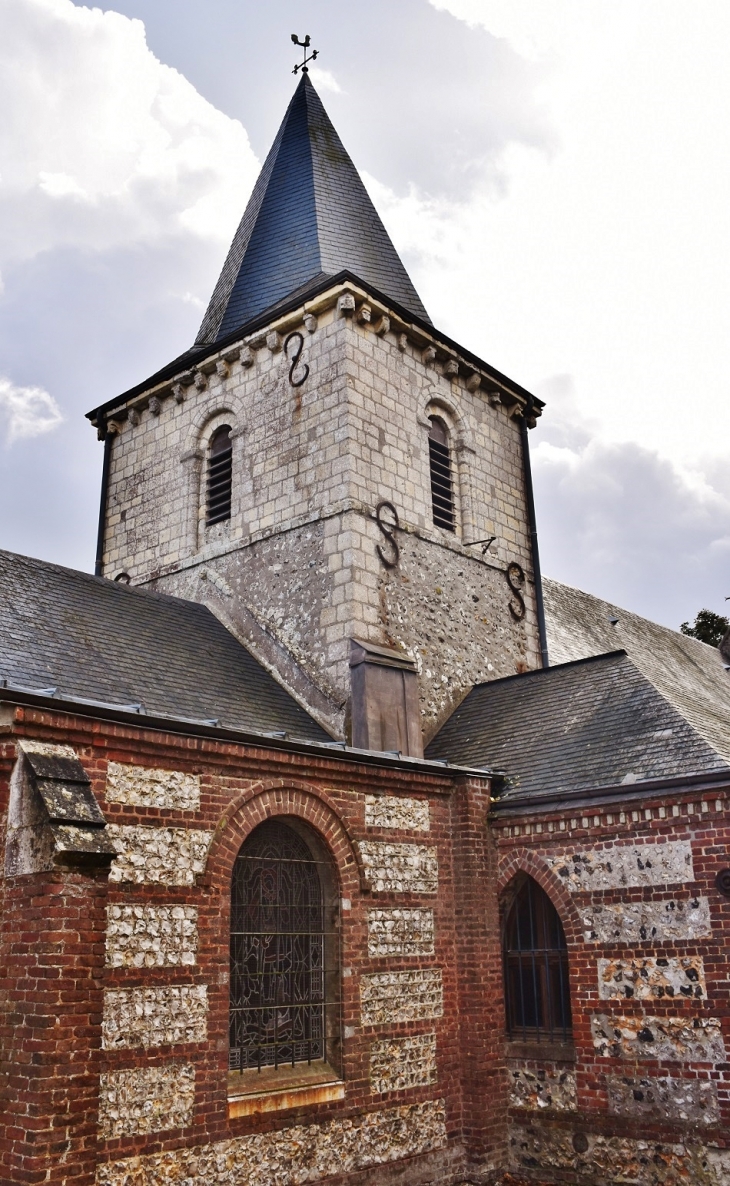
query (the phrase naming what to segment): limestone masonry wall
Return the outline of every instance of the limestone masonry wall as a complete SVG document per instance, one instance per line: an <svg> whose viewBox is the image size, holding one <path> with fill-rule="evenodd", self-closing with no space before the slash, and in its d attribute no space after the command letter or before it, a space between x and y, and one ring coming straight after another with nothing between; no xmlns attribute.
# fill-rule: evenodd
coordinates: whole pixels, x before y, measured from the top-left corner
<svg viewBox="0 0 730 1186"><path fill-rule="evenodd" d="M372 1042L370 1054L370 1081L372 1092L379 1094L420 1086L426 1086L436 1081L436 1033L426 1033L403 1038L393 1038Z"/></svg>
<svg viewBox="0 0 730 1186"><path fill-rule="evenodd" d="M424 354L422 343L394 331L376 332L365 318L341 316L333 306L302 327L308 376L300 388L289 385L289 363L278 332L258 334L204 363L202 372L174 384L174 396L140 398L114 421L104 572L206 603L307 702L313 703L341 736L346 728L343 702L349 694L349 639L400 647L418 663L425 733L429 736L472 683L540 665L519 424L512 402L474 385L471 369L442 350ZM231 519L208 527L205 521L206 456L211 434L224 423L232 428L234 481ZM455 504L455 531L435 527L432 517L428 438L430 415L441 417L449 429ZM398 554L377 525L376 508L385 500L396 508L400 527L395 536ZM511 561L522 567L524 613L504 577Z"/></svg>
<svg viewBox="0 0 730 1186"><path fill-rule="evenodd" d="M440 969L420 969L362 975L360 983L361 1007L361 1021L363 1025L377 1025L436 1018L443 1016L443 977Z"/></svg>
<svg viewBox="0 0 730 1186"><path fill-rule="evenodd" d="M157 1186L162 1182L175 1186L249 1186L255 1181L280 1186L295 1186L391 1163L442 1148L446 1139L445 1112L442 1100L375 1111L352 1120L333 1120L320 1124L299 1125L277 1132L240 1137L206 1146L136 1157L107 1164L99 1168L96 1186Z"/></svg>

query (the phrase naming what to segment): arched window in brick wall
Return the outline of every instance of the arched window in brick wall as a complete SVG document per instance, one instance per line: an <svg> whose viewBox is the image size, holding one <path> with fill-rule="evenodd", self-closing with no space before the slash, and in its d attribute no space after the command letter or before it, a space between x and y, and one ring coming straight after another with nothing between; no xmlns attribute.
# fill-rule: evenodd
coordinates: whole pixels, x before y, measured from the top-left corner
<svg viewBox="0 0 730 1186"><path fill-rule="evenodd" d="M232 881L230 997L230 1071L235 1074L233 1090L255 1091L276 1082L288 1083L298 1073L315 1083L318 1070L326 1074L337 1068L340 1058L338 967L339 897L332 865L319 840L300 820L270 819L256 828L244 843L235 862Z"/></svg>
<svg viewBox="0 0 730 1186"><path fill-rule="evenodd" d="M224 424L213 433L208 448L206 486L206 522L208 526L231 518L232 486L232 452L231 427Z"/></svg>
<svg viewBox="0 0 730 1186"><path fill-rule="evenodd" d="M432 501L432 515L434 524L450 531L455 531L455 505L450 443L448 428L440 417L430 416L429 445L430 477Z"/></svg>
<svg viewBox="0 0 730 1186"><path fill-rule="evenodd" d="M564 930L556 909L548 896L533 879L525 875L517 885L507 913L504 934L504 967L507 1028L508 1036L514 1040L545 1042L565 1042L571 1040L571 1013L569 989L567 948Z"/></svg>

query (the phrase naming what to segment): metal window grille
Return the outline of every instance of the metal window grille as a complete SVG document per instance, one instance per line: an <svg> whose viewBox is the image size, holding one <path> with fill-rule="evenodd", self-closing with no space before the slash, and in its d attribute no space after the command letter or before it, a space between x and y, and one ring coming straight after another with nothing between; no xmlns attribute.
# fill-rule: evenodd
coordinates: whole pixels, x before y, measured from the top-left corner
<svg viewBox="0 0 730 1186"><path fill-rule="evenodd" d="M432 516L435 524L450 531L455 531L454 496L448 435L445 425L438 418L430 418L431 428L429 432L429 449L432 504Z"/></svg>
<svg viewBox="0 0 730 1186"><path fill-rule="evenodd" d="M512 1039L541 1042L558 1042L571 1040L571 1015L569 989L567 948L564 931L557 911L544 891L530 878L526 878L511 906L505 929L504 962L507 1023L508 1036Z"/></svg>
<svg viewBox="0 0 730 1186"><path fill-rule="evenodd" d="M206 523L210 525L231 518L232 476L232 445L229 426L223 426L216 431L211 440L208 457Z"/></svg>
<svg viewBox="0 0 730 1186"><path fill-rule="evenodd" d="M332 1031L335 1003L327 999L327 985L333 978L327 955L337 950L335 933L325 931L325 897L319 863L296 831L278 821L268 821L257 828L242 847L234 867L232 887L230 1009L230 1069L243 1071L328 1059L328 1031Z"/></svg>

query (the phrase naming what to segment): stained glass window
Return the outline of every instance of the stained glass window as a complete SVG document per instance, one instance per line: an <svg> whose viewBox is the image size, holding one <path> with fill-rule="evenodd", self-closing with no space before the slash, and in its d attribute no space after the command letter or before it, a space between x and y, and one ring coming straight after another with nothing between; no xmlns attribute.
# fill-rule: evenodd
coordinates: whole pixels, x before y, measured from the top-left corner
<svg viewBox="0 0 730 1186"><path fill-rule="evenodd" d="M327 1060L334 1002L327 1000L327 987L331 980L329 964L336 948L335 937L327 928L327 908L323 862L316 859L302 835L277 819L261 824L244 843L235 863L232 884L231 951L230 1069L242 1071Z"/></svg>

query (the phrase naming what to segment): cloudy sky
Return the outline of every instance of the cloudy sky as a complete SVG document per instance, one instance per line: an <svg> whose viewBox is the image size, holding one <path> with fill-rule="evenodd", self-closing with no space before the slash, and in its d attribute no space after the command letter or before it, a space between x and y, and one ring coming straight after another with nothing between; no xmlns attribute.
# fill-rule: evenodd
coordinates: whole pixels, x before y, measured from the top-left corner
<svg viewBox="0 0 730 1186"><path fill-rule="evenodd" d="M126 0L98 9L62 0L0 0L0 546L86 569L93 564L101 451L82 413L148 375L191 344L238 219L294 86L290 32L310 33L322 54L313 78L437 325L548 401L545 418L531 435L544 571L673 626L705 606L724 613L730 590L730 276L729 5L721 0L370 0L365 9L328 0L205 0Z"/></svg>

